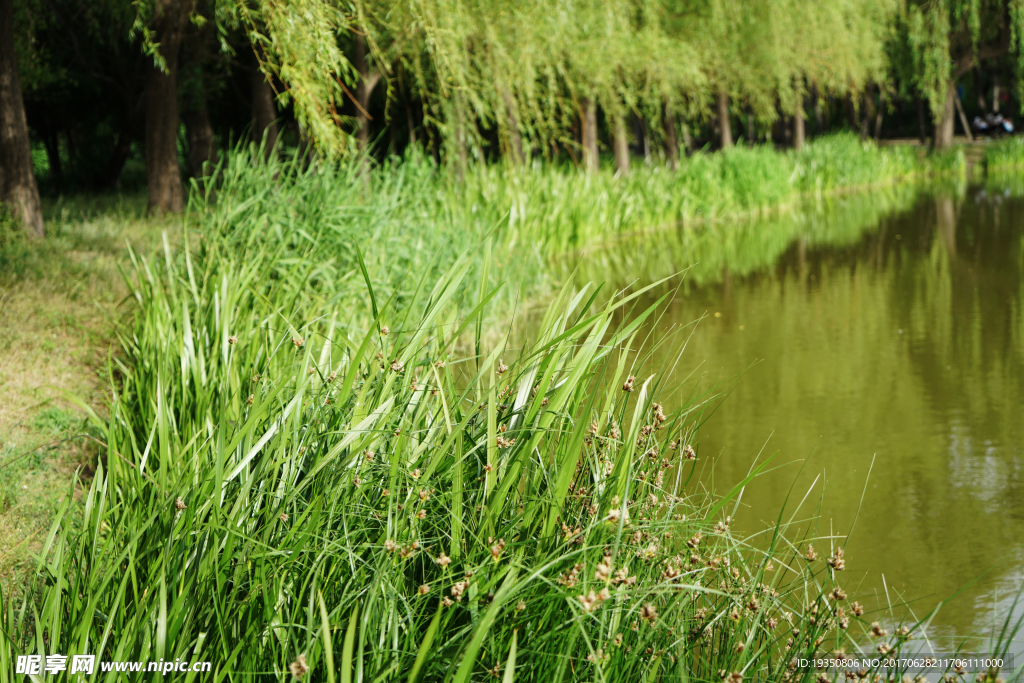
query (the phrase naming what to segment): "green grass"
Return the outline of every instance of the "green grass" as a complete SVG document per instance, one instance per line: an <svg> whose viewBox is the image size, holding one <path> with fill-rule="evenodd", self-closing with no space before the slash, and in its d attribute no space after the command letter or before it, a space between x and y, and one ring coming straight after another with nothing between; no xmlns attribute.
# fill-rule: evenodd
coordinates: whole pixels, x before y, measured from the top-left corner
<svg viewBox="0 0 1024 683"><path fill-rule="evenodd" d="M1013 136L988 144L985 149L984 159L987 170L995 172L1004 171L1010 171L1021 168L1024 164L1024 139L1018 136Z"/></svg>
<svg viewBox="0 0 1024 683"><path fill-rule="evenodd" d="M361 245L372 281L385 297L395 294L401 299L419 277L435 278L452 264L457 255L490 236L495 254L489 273L489 284L512 283L492 310L507 314L491 318L503 322L522 300L548 296L564 282L564 272L551 263L614 244L623 236L683 229L703 234L705 225L767 214L805 201L870 186L962 174L965 165L961 150L922 158L910 147L880 148L846 133L817 139L799 152L778 152L767 147L737 148L723 154L694 154L675 173L663 167L637 168L626 178L539 165L517 170L498 165L475 168L460 184L435 168L430 158L414 155L403 161L392 160L365 177L358 177L359 164L302 166L293 159L266 165L252 163L251 151L245 148L230 156L218 182L214 201L195 205L222 232L244 238L255 230L267 234L282 250L292 249L299 235L314 235L322 268L333 272L353 268L353 244ZM683 252L677 265L680 270L696 260ZM767 229L765 238L778 242L781 238ZM475 279L482 275L477 257Z"/></svg>
<svg viewBox="0 0 1024 683"><path fill-rule="evenodd" d="M623 316L662 282L615 297L590 286L553 288L551 259L592 243L649 228L771 209L811 193L917 177L931 171L914 156L836 137L791 156L755 149L691 158L678 176L653 168L622 179L561 171L481 169L453 188L424 160L388 166L362 179L351 166L252 165L244 152L230 156L211 202L194 194L187 231L131 253L125 280L129 319L119 328L108 412L83 404L104 451L93 479L70 484L40 549L36 580L5 588L1 604L0 682L13 678L13 656L26 653L98 654L103 660L210 660L216 681L290 676L288 667L304 659L314 681L413 681L526 680L717 681L734 672L750 680L803 680L810 672L787 673L793 655L866 643L902 647L916 627L895 608L887 614L859 615L843 596L844 575L824 560L836 557L844 539L817 532L812 512L793 504L770 532L747 538L728 529L741 490L714 499L700 488L693 462L682 458L710 396L691 385L665 386L666 368L652 365L655 347L683 345L685 329L649 339L665 299ZM523 298L546 290L551 304L512 347L506 330ZM833 168L845 145L857 157L844 168ZM868 635L875 619L886 621L886 637Z"/></svg>
<svg viewBox="0 0 1024 683"><path fill-rule="evenodd" d="M133 253L128 285L136 306L133 321L122 330L116 393L109 418L92 417L106 451L79 508L66 496L40 556L38 582L0 604L4 638L0 680L11 678L13 656L24 653L94 653L107 660L210 660L215 679L289 678L289 667L304 660L314 681L468 681L500 676L505 680L719 680L733 672L750 680L791 680L789 659L818 649L881 642L900 648L915 629L897 614L861 615L837 589L846 585L838 559L843 539L819 533L799 504L780 514L774 530L746 539L729 531L740 487L721 498L708 497L693 478L695 463L682 457L709 397L690 386L664 386L666 368L651 366L654 346L682 344L684 331L644 342L664 299L629 316L629 327L613 323L644 291L598 305L593 288L563 289L519 349L489 340L479 322L498 296L484 284L497 248L455 255L436 275L424 266L411 285L372 276L354 243L335 257L337 234L273 224L271 216L243 231L228 219L245 207L224 197L204 216L200 239L186 237L147 256ZM886 636L867 635L875 618L886 620ZM412 249L401 257L414 264L420 256Z"/></svg>
<svg viewBox="0 0 1024 683"><path fill-rule="evenodd" d="M216 676L284 675L301 654L322 680L379 679L468 680L495 666L523 680L656 679L686 675L710 681L722 670L775 678L785 671L784 641L796 627L800 642L845 635L802 608L833 611L841 604L828 597L836 578L822 559L810 564L778 534L753 544L728 533L725 500L712 501L689 486L692 462L677 470L660 456L678 455L694 428L700 396L662 412L654 402L665 388L643 374L629 392L620 387L647 362L629 351L649 308L628 328L612 329L612 313L630 297L594 310L585 291L558 296L527 349L489 348L471 360L460 353L460 329L473 329L475 319L457 314L490 293L459 303L470 261L462 257L437 281L415 289L406 305L365 292L377 321L366 329L351 321L363 317L310 290L306 262L279 258L272 243L253 236L245 249L211 232L198 250L136 258L137 321L125 338L124 379L110 421L95 420L107 443L106 461L88 488L81 534L59 516L39 569L53 578L31 604L7 601L4 626L18 652L102 652L108 659L210 659ZM581 601L606 590L607 598L590 606ZM760 563L774 556L774 571Z"/></svg>

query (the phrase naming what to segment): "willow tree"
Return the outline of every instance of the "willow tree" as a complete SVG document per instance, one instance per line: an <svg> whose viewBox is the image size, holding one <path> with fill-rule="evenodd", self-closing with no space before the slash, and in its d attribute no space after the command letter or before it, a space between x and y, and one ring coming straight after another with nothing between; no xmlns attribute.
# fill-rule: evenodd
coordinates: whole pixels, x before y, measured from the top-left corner
<svg viewBox="0 0 1024 683"><path fill-rule="evenodd" d="M734 141L730 118L730 106L740 102L757 117L769 120L774 118L777 92L784 73L780 57L783 51L781 45L789 38L774 27L780 15L773 0L752 0L744 5L743 11L737 11L734 5L724 0L677 0L671 4L670 22L679 27L673 32L694 49L706 83L705 101L711 106L704 112L717 122L721 148L731 147Z"/></svg>
<svg viewBox="0 0 1024 683"><path fill-rule="evenodd" d="M906 33L904 38L912 56L915 83L930 105L935 125L933 146L938 149L949 147L953 142L957 81L982 61L1013 54L1020 60L1022 56L1021 37L1024 26L1024 6L1016 0L910 0L900 23Z"/></svg>
<svg viewBox="0 0 1024 683"><path fill-rule="evenodd" d="M794 118L793 145L799 149L804 139L804 104L810 92L840 96L862 94L870 82L884 82L887 73L886 44L889 26L895 15L896 5L893 0L854 0L843 3L822 3L815 0L775 0L773 34L788 37L775 44L780 72L776 85L781 110Z"/></svg>

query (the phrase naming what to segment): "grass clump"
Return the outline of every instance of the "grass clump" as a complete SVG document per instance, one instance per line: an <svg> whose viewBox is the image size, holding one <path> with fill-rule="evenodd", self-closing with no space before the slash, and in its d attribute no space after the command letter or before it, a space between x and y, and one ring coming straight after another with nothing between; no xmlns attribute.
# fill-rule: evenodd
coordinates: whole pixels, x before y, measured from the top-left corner
<svg viewBox="0 0 1024 683"><path fill-rule="evenodd" d="M378 291L360 250L350 245L351 259L325 263L318 232L287 232L266 221L244 232L225 230L226 201L200 235L146 257L134 254L129 296L138 304L134 321L120 333L122 352L109 419L92 418L107 449L73 524L71 496L66 497L41 553L35 592L3 597L0 613L9 654L94 653L102 660L209 660L217 681L312 672L314 680L470 681L492 673L508 680L794 680L793 656L853 640L850 631L872 630L841 588L842 547L828 538L789 543L781 532L797 528L781 521L763 541L733 536L726 507L741 488L718 500L705 496L690 481L698 448L691 441L702 401L661 385L637 339L664 299L616 326L617 313L635 304L644 289L597 306L591 289L560 291L522 349L487 342L480 323L497 296L485 277L466 283L474 267L471 256L457 255L449 267L388 293ZM897 649L911 631L884 638Z"/></svg>
<svg viewBox="0 0 1024 683"><path fill-rule="evenodd" d="M1024 139L1018 136L1012 136L986 145L984 153L984 163L988 171L1001 171L1017 169L1024 166Z"/></svg>

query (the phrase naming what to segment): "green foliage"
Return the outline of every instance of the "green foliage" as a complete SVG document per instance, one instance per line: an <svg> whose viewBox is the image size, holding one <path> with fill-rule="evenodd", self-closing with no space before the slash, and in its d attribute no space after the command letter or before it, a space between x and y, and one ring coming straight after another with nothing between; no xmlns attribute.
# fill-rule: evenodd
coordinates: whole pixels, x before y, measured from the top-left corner
<svg viewBox="0 0 1024 683"><path fill-rule="evenodd" d="M987 171L997 171L1010 170L1024 166L1024 140L1018 137L1012 137L990 144L985 149L984 160Z"/></svg>
<svg viewBox="0 0 1024 683"><path fill-rule="evenodd" d="M561 291L520 349L484 342L472 331L492 292L465 286L473 257L462 253L436 277L424 271L402 299L377 289L353 244L354 262L330 263L327 231L277 224L266 218L234 231L231 217L248 208L229 201L205 220L196 248L190 235L148 257L135 254L128 283L139 308L122 335L121 373L109 421L92 417L106 444L106 457L86 493L80 532L69 521L69 495L41 552L39 594L4 598L0 613L8 653L90 653L108 660L212 660L215 678L283 677L301 655L320 680L465 680L492 670L525 680L719 679L721 670L763 680L783 680L791 654L860 638L869 620L843 606L841 546L780 518L776 532L759 545L731 534L726 507L739 490L712 500L691 484L693 462L662 459L686 453L705 396L662 384L664 372L635 341L641 325L657 318L657 302L623 328L612 321L644 291L596 307L590 289ZM804 559L810 541L818 542L822 559ZM898 647L911 633L907 628L890 641Z"/></svg>
<svg viewBox="0 0 1024 683"><path fill-rule="evenodd" d="M1009 52L1014 54L1019 65L1024 53L1021 49L1020 36L1024 26L1024 11L1019 3L1011 0L950 0L939 2L932 0L916 0L906 4L901 19L895 23L894 40L906 44L912 57L914 84L927 99L936 122L941 118L951 85L982 60L1001 57Z"/></svg>

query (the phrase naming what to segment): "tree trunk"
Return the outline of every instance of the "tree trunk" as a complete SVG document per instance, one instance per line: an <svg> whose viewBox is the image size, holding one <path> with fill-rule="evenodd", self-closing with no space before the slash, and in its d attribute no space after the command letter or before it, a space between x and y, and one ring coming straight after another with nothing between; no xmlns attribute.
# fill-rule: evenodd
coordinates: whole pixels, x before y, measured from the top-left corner
<svg viewBox="0 0 1024 683"><path fill-rule="evenodd" d="M649 137L647 133L646 122L640 117L633 114L634 128L634 133L641 144L642 152L644 156L644 163L649 166L651 163L651 150Z"/></svg>
<svg viewBox="0 0 1024 683"><path fill-rule="evenodd" d="M922 145L926 144L927 138L927 132L924 103L919 93L916 97L916 101L918 117L919 131L919 140Z"/></svg>
<svg viewBox="0 0 1024 683"><path fill-rule="evenodd" d="M368 149L369 135L369 122L371 118L368 111L370 98L375 87L381 77L379 72L375 69L371 72L367 58L365 38L357 33L355 39L355 61L354 65L360 76L356 91L357 109L357 138L359 149L364 152Z"/></svg>
<svg viewBox="0 0 1024 683"><path fill-rule="evenodd" d="M794 122L793 141L794 149L798 150L802 149L805 143L806 136L805 127L805 122L802 111L797 111L794 117Z"/></svg>
<svg viewBox="0 0 1024 683"><path fill-rule="evenodd" d="M869 120L873 105L872 99L870 93L869 85L864 91L861 98L862 108L859 119L860 129L860 139L866 142L869 132Z"/></svg>
<svg viewBox="0 0 1024 683"><path fill-rule="evenodd" d="M212 25L208 23L201 27L188 25L183 41L182 68L185 74L184 78L191 78L195 84L188 94L181 99L182 121L185 125L188 150L189 174L195 178L203 178L211 173L212 169L206 166L207 162L216 166L217 156L214 135L208 112L204 71L209 52L208 48Z"/></svg>
<svg viewBox="0 0 1024 683"><path fill-rule="evenodd" d="M812 95L814 103L815 126L816 124L815 134L819 135L823 134L825 128L823 111L820 94L816 85L812 89Z"/></svg>
<svg viewBox="0 0 1024 683"><path fill-rule="evenodd" d="M126 123L119 132L118 137L108 159L107 165L97 183L97 189L102 190L118 189L122 170L130 154L131 148L132 136L129 124Z"/></svg>
<svg viewBox="0 0 1024 683"><path fill-rule="evenodd" d="M250 81L253 117L253 128L254 140L257 144L261 144L264 151L264 157L269 160L275 151L279 134L277 119L279 118L275 103L275 94L269 78L262 70L257 62L250 74Z"/></svg>
<svg viewBox="0 0 1024 683"><path fill-rule="evenodd" d="M993 113L998 114L1000 110L1000 92L999 75L995 73L994 78L992 104L992 109Z"/></svg>
<svg viewBox="0 0 1024 683"><path fill-rule="evenodd" d="M503 90L502 94L506 110L507 124L509 132L509 156L511 161L514 166L521 166L525 160L521 133L519 129L519 123L516 114L515 101L509 92Z"/></svg>
<svg viewBox="0 0 1024 683"><path fill-rule="evenodd" d="M720 91L717 96L717 102L718 120L720 131L720 140L721 148L726 149L733 146L733 141L729 117L729 96L724 92Z"/></svg>
<svg viewBox="0 0 1024 683"><path fill-rule="evenodd" d="M954 88L955 106L958 113L965 136L969 141L973 141L973 138L966 115L963 109L961 100L958 94Z"/></svg>
<svg viewBox="0 0 1024 683"><path fill-rule="evenodd" d="M665 135L666 156L668 167L673 170L678 169L679 153L678 141L676 130L676 122L674 114L666 105L663 109L663 123Z"/></svg>
<svg viewBox="0 0 1024 683"><path fill-rule="evenodd" d="M16 220L21 223L28 236L39 239L45 236L45 231L38 188L33 170L28 130L18 74L14 43L14 13L13 0L0 0L0 202L6 204Z"/></svg>
<svg viewBox="0 0 1024 683"><path fill-rule="evenodd" d="M196 106L183 111L182 118L185 126L189 152L189 171L193 178L204 178L210 174L217 163L218 158L213 131L206 104L205 99Z"/></svg>
<svg viewBox="0 0 1024 683"><path fill-rule="evenodd" d="M942 108L939 112L932 112L936 121L933 142L933 148L939 150L948 148L953 144L954 130L955 104L955 83L951 80L947 87L947 93Z"/></svg>
<svg viewBox="0 0 1024 683"><path fill-rule="evenodd" d="M146 85L146 116L145 149L149 212L157 214L182 211L184 204L184 193L179 164L177 142L179 124L177 82L178 64L183 32L190 10L185 0L160 0L155 5L153 27L155 42L159 43L159 51L166 63L166 74L154 64L150 65Z"/></svg>
<svg viewBox="0 0 1024 683"><path fill-rule="evenodd" d="M853 130L858 130L860 126L858 115L858 109L856 105L852 94L847 94L843 99L843 104L849 127Z"/></svg>
<svg viewBox="0 0 1024 683"><path fill-rule="evenodd" d="M613 147L614 149L614 160L616 172L624 176L629 175L630 165L630 154L624 116L617 116L614 121Z"/></svg>
<svg viewBox="0 0 1024 683"><path fill-rule="evenodd" d="M752 112L748 112L746 115L746 142L748 146L753 146L755 143L755 129L754 116Z"/></svg>
<svg viewBox="0 0 1024 683"><path fill-rule="evenodd" d="M596 105L590 98L583 98L581 102L581 133L584 161L584 166L588 172L595 172L599 169Z"/></svg>
<svg viewBox="0 0 1024 683"><path fill-rule="evenodd" d="M684 144L685 149L688 154L692 152L694 148L694 141L688 125L684 122L682 126L682 132Z"/></svg>
<svg viewBox="0 0 1024 683"><path fill-rule="evenodd" d="M874 131L874 139L877 143L880 139L882 128L884 112L884 106L885 102L884 98L884 94L879 85L878 105L877 103Z"/></svg>

